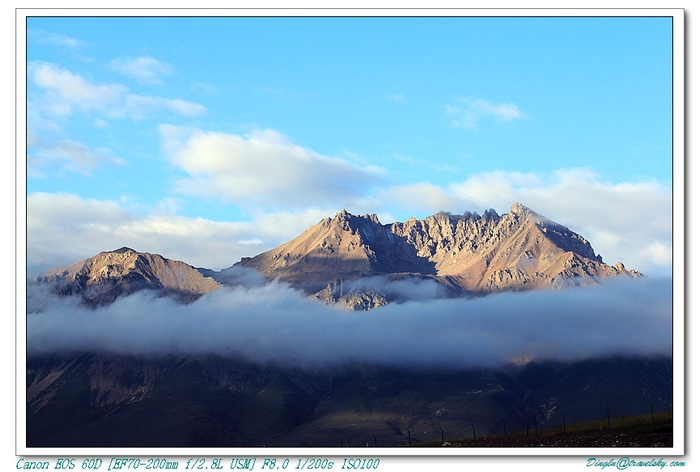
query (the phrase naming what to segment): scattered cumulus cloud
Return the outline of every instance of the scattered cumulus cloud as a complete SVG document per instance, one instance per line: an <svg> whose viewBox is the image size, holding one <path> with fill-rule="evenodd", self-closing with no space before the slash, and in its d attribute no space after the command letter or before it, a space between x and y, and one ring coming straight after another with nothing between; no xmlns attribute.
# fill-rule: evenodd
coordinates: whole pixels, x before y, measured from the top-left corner
<svg viewBox="0 0 700 472"><path fill-rule="evenodd" d="M188 305L180 305L168 298L155 298L143 292L119 299L112 305L94 310L79 307L77 299L69 298L47 300L46 295L30 290L30 306L44 310L27 316L27 348L29 354L76 350L92 350L128 354L213 354L225 356L243 356L252 362L313 369L330 368L359 363L404 367L457 368L496 367L517 356L528 356L536 360L580 360L615 355L670 356L672 351L671 283L666 279L628 279L612 280L600 286L565 290L497 294L475 299L434 299L429 297L399 304L394 303L366 312L351 312L310 299L285 284L265 283L249 274L231 274L246 279L243 287L219 289Z"/></svg>
<svg viewBox="0 0 700 472"><path fill-rule="evenodd" d="M453 126L473 129L478 127L481 120L485 118L492 118L499 122L510 122L517 119L523 119L528 117L517 105L509 103L501 103L495 104L483 99L469 99L466 98L458 100L455 104L449 104L445 106L447 116Z"/></svg>
<svg viewBox="0 0 700 472"><path fill-rule="evenodd" d="M291 142L285 135L273 130L256 130L245 136L216 132L208 132L161 124L160 129L164 151L171 162L187 173L189 177L178 180L177 191L182 194L203 196L236 203L247 208L266 208L272 210L302 209L323 202L328 206L334 203L338 209L353 199L360 198L385 181L384 170L374 166L361 166L340 158L326 156Z"/></svg>
<svg viewBox="0 0 700 472"><path fill-rule="evenodd" d="M135 80L140 83L150 85L162 85L161 77L172 73L173 69L172 65L149 56L143 56L134 58L127 57L114 59L107 64L109 68Z"/></svg>

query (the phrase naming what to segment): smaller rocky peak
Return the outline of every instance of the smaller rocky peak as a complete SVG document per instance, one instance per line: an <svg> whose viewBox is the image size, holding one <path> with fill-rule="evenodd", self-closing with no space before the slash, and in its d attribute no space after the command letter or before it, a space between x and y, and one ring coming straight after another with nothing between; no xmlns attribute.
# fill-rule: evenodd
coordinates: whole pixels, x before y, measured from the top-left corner
<svg viewBox="0 0 700 472"><path fill-rule="evenodd" d="M500 215L492 208L490 209L485 211L482 217L483 220L486 221L492 220L496 220L500 218Z"/></svg>
<svg viewBox="0 0 700 472"><path fill-rule="evenodd" d="M622 262L619 261L613 266L617 273L627 275L635 278L639 278L644 277L644 276L645 275L638 271L631 269L632 270L627 270Z"/></svg>
<svg viewBox="0 0 700 472"><path fill-rule="evenodd" d="M355 215L350 213L345 210L343 210L336 214L330 222L329 226L334 224L343 230L355 232L363 228L367 231L377 226L382 226L378 216L375 214Z"/></svg>
<svg viewBox="0 0 700 472"><path fill-rule="evenodd" d="M511 206L510 213L511 214L523 219L530 220L536 223L551 222L551 221L522 204L517 202Z"/></svg>
<svg viewBox="0 0 700 472"><path fill-rule="evenodd" d="M361 218L363 218L372 222L373 223L380 225L381 225L381 223L376 214L366 214Z"/></svg>
<svg viewBox="0 0 700 472"><path fill-rule="evenodd" d="M344 209L343 209L333 217L328 226L335 226L341 229L346 231L351 230L350 223L353 217L353 215L349 213Z"/></svg>
<svg viewBox="0 0 700 472"><path fill-rule="evenodd" d="M425 219L427 220L428 218L441 222L451 222L456 218L449 212L445 211L441 211Z"/></svg>

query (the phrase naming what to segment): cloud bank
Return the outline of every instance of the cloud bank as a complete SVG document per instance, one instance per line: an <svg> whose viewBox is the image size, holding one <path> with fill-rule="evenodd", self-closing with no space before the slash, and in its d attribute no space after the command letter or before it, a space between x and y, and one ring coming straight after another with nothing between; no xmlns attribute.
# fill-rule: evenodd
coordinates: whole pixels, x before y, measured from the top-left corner
<svg viewBox="0 0 700 472"><path fill-rule="evenodd" d="M180 305L168 298L155 298L143 292L119 299L113 305L95 310L80 308L74 298L52 299L30 291L30 307L41 307L46 311L27 315L27 349L29 355L68 351L101 351L130 355L207 354L244 357L252 362L310 369L324 369L360 363L405 367L453 368L496 367L515 357L529 356L534 360L578 360L613 355L670 356L672 351L671 282L667 279L634 279L618 278L599 286L557 291L497 294L477 299L425 299L386 306L366 312L350 312L309 299L286 285L275 283L217 290L188 305Z"/></svg>

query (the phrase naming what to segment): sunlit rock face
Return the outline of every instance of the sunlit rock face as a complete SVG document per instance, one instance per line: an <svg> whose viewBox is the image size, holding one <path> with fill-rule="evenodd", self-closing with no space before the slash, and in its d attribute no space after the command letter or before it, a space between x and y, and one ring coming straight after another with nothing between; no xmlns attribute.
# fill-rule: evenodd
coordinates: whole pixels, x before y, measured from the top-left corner
<svg viewBox="0 0 700 472"><path fill-rule="evenodd" d="M482 294L501 291L558 288L598 283L601 277L621 275L639 277L639 272L626 270L621 263L612 266L605 264L585 238L516 202L508 213L499 215L492 209L482 215L466 212L460 216L441 212L421 220L414 219L385 225L381 224L376 215L353 215L343 211L309 228L300 236L274 249L254 257L243 259L238 265L256 268L269 280L278 278L310 293L317 293L320 299L343 298L337 289L338 281L350 281L372 276L417 276L430 278L444 285L450 293Z"/></svg>
<svg viewBox="0 0 700 472"><path fill-rule="evenodd" d="M95 256L75 263L69 266L44 272L35 277L34 282L48 286L55 293L61 295L82 295L84 303L92 306L105 305L113 302L119 296L126 295L142 290L154 290L164 295L170 295L183 302L193 301L206 293L218 288L222 285L210 277L206 277L195 268L183 262L170 260L156 254L143 253L124 247L114 251L102 252Z"/></svg>

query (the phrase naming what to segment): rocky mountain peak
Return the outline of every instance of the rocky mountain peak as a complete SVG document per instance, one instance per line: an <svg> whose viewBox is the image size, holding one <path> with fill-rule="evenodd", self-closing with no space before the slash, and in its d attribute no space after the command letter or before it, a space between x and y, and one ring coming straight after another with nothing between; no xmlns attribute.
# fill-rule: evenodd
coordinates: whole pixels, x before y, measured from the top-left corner
<svg viewBox="0 0 700 472"><path fill-rule="evenodd" d="M335 215L328 223L334 223L347 230L356 229L361 226L367 226L368 224L381 225L381 223L376 214L355 215L350 213L343 209L343 210ZM322 220L322 223L326 220Z"/></svg>
<svg viewBox="0 0 700 472"><path fill-rule="evenodd" d="M531 210L527 207L518 202L516 202L511 206L510 211L510 213L519 214L521 214L527 212L531 212Z"/></svg>
<svg viewBox="0 0 700 472"><path fill-rule="evenodd" d="M91 306L105 305L114 301L120 296L133 293L144 289L155 290L164 295L171 295L183 302L191 301L222 285L209 277L205 277L201 272L184 262L167 259L157 254L142 253L126 247L115 250L102 252L95 256L78 262L69 266L44 272L35 277L34 282L48 285L54 293L62 295L81 295L84 303Z"/></svg>
<svg viewBox="0 0 700 472"><path fill-rule="evenodd" d="M542 226L548 226L566 228L559 224L558 224L520 203L517 202L510 207L509 215L513 215L525 221L529 221Z"/></svg>
<svg viewBox="0 0 700 472"><path fill-rule="evenodd" d="M407 221L383 225L375 215L354 215L344 210L310 228L297 238L277 248L241 262L245 266L256 268L268 279L280 278L312 294L342 280L349 281L372 276L395 276L399 274L418 274L432 277L454 292L456 286L464 293L481 294L495 291L557 288L598 282L598 278L613 275L641 275L636 272L604 264L586 239L565 227L546 218L520 203L514 203L508 213L500 215L493 209L486 210L482 216L468 211L461 215L440 212L422 219L411 218ZM319 298L330 298L325 291Z"/></svg>

